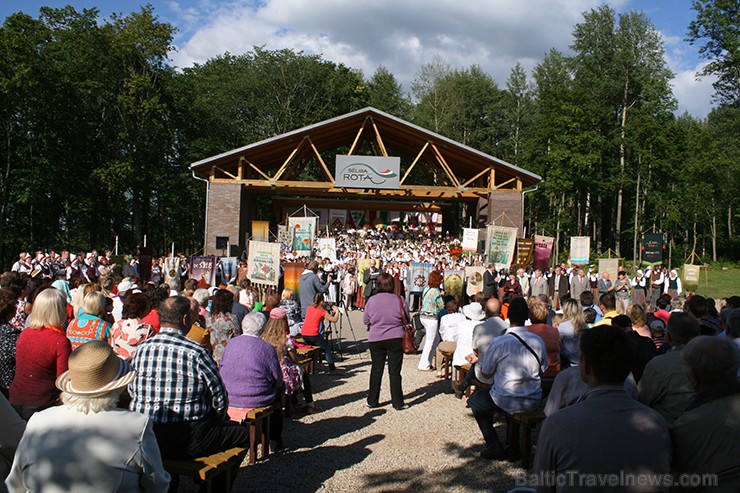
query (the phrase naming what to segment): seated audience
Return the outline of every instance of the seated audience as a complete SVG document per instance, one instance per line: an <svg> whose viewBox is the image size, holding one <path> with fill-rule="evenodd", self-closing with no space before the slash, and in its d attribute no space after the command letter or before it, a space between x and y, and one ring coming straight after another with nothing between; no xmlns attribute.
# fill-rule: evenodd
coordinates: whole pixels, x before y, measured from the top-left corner
<svg viewBox="0 0 740 493"><path fill-rule="evenodd" d="M599 297L599 306L603 314L601 320L595 323L595 326L611 325L612 319L620 314L616 311L616 300L615 295L611 292L606 292Z"/></svg>
<svg viewBox="0 0 740 493"><path fill-rule="evenodd" d="M142 321L142 318L146 316L150 310L149 298L142 293L137 293L127 296L124 302L121 319L113 324L111 343L114 352L120 357L128 361L132 358L138 345L144 340L152 336L155 332L153 327L149 324Z"/></svg>
<svg viewBox="0 0 740 493"><path fill-rule="evenodd" d="M4 395L0 395L0 491L4 491L4 483L11 469L17 447L20 441L26 426L26 423L13 408Z"/></svg>
<svg viewBox="0 0 740 493"><path fill-rule="evenodd" d="M66 333L70 341L73 350L85 343L95 340L109 342L112 330L112 324L106 321L106 298L101 292L93 291L84 296L82 307L82 313L76 318L71 321L67 327Z"/></svg>
<svg viewBox="0 0 740 493"><path fill-rule="evenodd" d="M301 330L301 334L306 344L321 347L330 372L334 372L336 368L330 346L321 333L321 325L325 319L328 322L336 322L339 318L339 313L338 309L335 305L331 307L331 313L327 312L324 302L324 295L321 293L316 293L313 300L313 304L308 307Z"/></svg>
<svg viewBox="0 0 740 493"><path fill-rule="evenodd" d="M10 385L12 382L15 374L16 358L16 346L21 330L12 325L9 321L15 316L16 310L17 298L14 292L7 288L1 288L0 293L0 393L7 398Z"/></svg>
<svg viewBox="0 0 740 493"><path fill-rule="evenodd" d="M740 491L740 469L737 464L740 453L740 384L736 378L740 367L740 349L725 338L701 336L693 339L687 344L682 353L685 366L697 395L685 412L674 422L671 432L674 450L674 467L678 473L705 474L717 474L718 485L711 485L692 491L733 493Z"/></svg>
<svg viewBox="0 0 740 493"><path fill-rule="evenodd" d="M218 365L225 348L231 338L241 335L241 329L237 320L237 316L232 313L232 309L234 301L232 293L225 289L217 289L212 296L211 309L210 313L205 317L206 327L210 334L211 341L211 345L213 349L213 358Z"/></svg>
<svg viewBox="0 0 740 493"><path fill-rule="evenodd" d="M205 318L201 314L201 304L195 297L189 297L191 308L192 325L186 335L187 338L192 340L204 347L212 354L212 349L209 331L205 327Z"/></svg>
<svg viewBox="0 0 740 493"><path fill-rule="evenodd" d="M699 325L693 317L686 313L673 313L669 319L667 331L667 338L670 348L665 354L657 356L648 362L638 386L639 392L639 400L657 411L671 424L684 412L694 398L695 393L684 367L683 360L683 350L688 342L699 335Z"/></svg>
<svg viewBox="0 0 740 493"><path fill-rule="evenodd" d="M551 326L546 324L548 313L547 305L538 299L533 298L529 300L529 319L531 324L525 327L527 331L539 336L545 342L548 358L548 366L543 375L545 378L553 378L560 370L561 337L557 330Z"/></svg>
<svg viewBox="0 0 740 493"><path fill-rule="evenodd" d="M106 342L93 341L77 347L69 356L69 370L61 375L55 383L61 392L62 405L38 412L29 421L19 445L7 484L11 492L42 491L114 491L167 492L171 478L164 468L150 419L145 415L116 407L121 392L134 379L135 373L129 364L117 357Z"/></svg>
<svg viewBox="0 0 740 493"><path fill-rule="evenodd" d="M630 318L625 315L618 315L612 319L611 326L624 330L633 345L633 350L632 373L637 383L641 380L646 364L656 356L656 350L653 343L648 339L641 336L636 332L632 330Z"/></svg>
<svg viewBox="0 0 740 493"><path fill-rule="evenodd" d="M477 302L472 302L462 308L462 312L465 317L458 325L455 343L456 343L455 350L452 356L452 365L458 367L467 363L466 358L473 353L473 334L476 327L481 324L485 317L485 312L481 304Z"/></svg>
<svg viewBox="0 0 740 493"><path fill-rule="evenodd" d="M581 374L588 387L577 402L549 416L544 422L539 436L532 473L553 477L575 471L579 474L644 474L669 475L672 447L668 427L661 415L630 397L625 390L624 383L630 371L633 350L631 342L622 329L605 326L595 330L584 331L580 336ZM574 484L539 486L537 491L581 492L576 476ZM614 491L645 491L635 482L631 487L626 483ZM666 485L649 491L669 491Z"/></svg>
<svg viewBox="0 0 740 493"><path fill-rule="evenodd" d="M436 349L436 365L439 370L436 376L440 378L444 377L444 373L441 368L442 361L444 357L451 358L455 352L456 346L456 340L458 332L458 327L462 322L466 320L466 316L459 311L458 301L454 297L445 303L446 314L441 315L439 329L440 341Z"/></svg>
<svg viewBox="0 0 740 493"><path fill-rule="evenodd" d="M289 326L290 334L293 336L300 334L302 322L301 311L300 307L294 298L294 290L285 288L282 293L282 297L279 306L284 309L287 315L287 319Z"/></svg>
<svg viewBox="0 0 740 493"><path fill-rule="evenodd" d="M649 339L652 339L651 333L647 321L647 317L645 309L642 305L634 304L629 307L628 312L627 313L631 320L633 330L640 335Z"/></svg>

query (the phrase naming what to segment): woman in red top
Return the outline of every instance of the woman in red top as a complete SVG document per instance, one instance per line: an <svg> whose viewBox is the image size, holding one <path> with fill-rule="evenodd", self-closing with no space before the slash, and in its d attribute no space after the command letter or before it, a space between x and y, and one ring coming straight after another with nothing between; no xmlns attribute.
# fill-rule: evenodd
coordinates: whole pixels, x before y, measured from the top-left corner
<svg viewBox="0 0 740 493"><path fill-rule="evenodd" d="M9 390L10 402L23 419L27 420L36 412L57 404L59 397L59 391L55 385L56 378L67 370L68 358L71 352L71 345L62 328L67 321L66 298L62 292L54 288L47 288L36 297L30 317L29 327L21 333L16 346L16 374Z"/></svg>
<svg viewBox="0 0 740 493"><path fill-rule="evenodd" d="M339 318L339 312L336 306L332 306L330 314L324 307L324 297L322 293L317 293L314 297L314 302L312 306L308 307L301 331L301 334L305 342L313 346L319 346L323 351L330 373L336 369L330 347L320 331L321 322L325 320L328 322L336 322Z"/></svg>

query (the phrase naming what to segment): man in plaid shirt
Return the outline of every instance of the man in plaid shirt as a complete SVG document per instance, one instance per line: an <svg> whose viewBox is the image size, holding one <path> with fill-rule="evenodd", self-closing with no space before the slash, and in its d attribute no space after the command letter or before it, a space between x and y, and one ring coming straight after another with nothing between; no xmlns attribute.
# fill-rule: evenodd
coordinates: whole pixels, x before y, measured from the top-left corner
<svg viewBox="0 0 740 493"><path fill-rule="evenodd" d="M226 413L228 406L228 397L217 366L208 351L203 347L185 336L192 324L192 317L189 300L181 295L163 300L158 309L161 328L160 332L139 345L131 362L138 374L129 387L131 398L130 409L149 416L154 423L154 429L163 459L179 459L205 456L235 447L247 447L249 440L248 430L237 423L229 421ZM238 464L230 476L235 479L238 469Z"/></svg>

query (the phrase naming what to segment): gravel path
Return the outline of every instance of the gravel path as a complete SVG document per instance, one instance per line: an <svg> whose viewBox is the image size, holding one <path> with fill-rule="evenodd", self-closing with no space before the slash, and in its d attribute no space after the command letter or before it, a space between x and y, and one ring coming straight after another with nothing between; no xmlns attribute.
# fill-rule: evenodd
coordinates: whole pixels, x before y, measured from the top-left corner
<svg viewBox="0 0 740 493"><path fill-rule="evenodd" d="M380 408L368 409L365 405L371 360L367 351L358 354L345 319L343 334L346 342L341 345L345 357L336 364L340 370L336 375L328 375L322 362L312 380L315 399L322 412L312 415L297 415L284 420L283 437L287 450L251 466L245 461L234 485L234 492L387 492L415 490L429 492L505 492L514 486L514 479L524 471L508 462L489 461L478 458L484 442L465 401L454 398L449 382L436 378L435 373L417 372L419 355L404 355L402 374L404 392L409 409L398 412L391 407L387 371L382 384ZM366 348L366 332L359 310L349 314L361 350ZM180 491L197 491L188 480L182 480ZM500 422L499 433L503 439L504 427Z"/></svg>

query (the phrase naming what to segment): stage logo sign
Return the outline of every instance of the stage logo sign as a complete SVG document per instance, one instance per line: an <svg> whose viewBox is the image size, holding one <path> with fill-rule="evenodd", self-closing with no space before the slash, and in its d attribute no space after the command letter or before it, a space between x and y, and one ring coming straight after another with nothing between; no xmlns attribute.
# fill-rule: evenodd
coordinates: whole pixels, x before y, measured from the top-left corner
<svg viewBox="0 0 740 493"><path fill-rule="evenodd" d="M336 155L335 182L335 187L385 189L400 189L400 157L359 156Z"/></svg>

